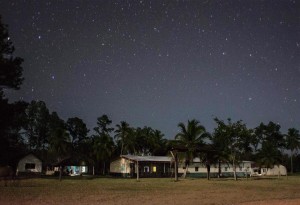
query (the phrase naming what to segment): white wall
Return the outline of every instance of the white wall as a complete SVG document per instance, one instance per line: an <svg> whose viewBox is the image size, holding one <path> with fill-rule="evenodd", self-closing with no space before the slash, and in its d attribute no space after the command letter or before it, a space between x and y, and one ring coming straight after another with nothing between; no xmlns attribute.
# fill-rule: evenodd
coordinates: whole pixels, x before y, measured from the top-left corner
<svg viewBox="0 0 300 205"><path fill-rule="evenodd" d="M42 164L41 160L34 156L33 154L30 154L26 156L21 159L18 164L17 171L18 172L28 172L41 173L42 171ZM34 164L35 164L35 168L33 169L25 169L25 167L27 163Z"/></svg>
<svg viewBox="0 0 300 205"><path fill-rule="evenodd" d="M118 173L127 174L125 173L129 174L130 172L130 161L123 158L119 158L121 159L118 159L110 163L110 173Z"/></svg>

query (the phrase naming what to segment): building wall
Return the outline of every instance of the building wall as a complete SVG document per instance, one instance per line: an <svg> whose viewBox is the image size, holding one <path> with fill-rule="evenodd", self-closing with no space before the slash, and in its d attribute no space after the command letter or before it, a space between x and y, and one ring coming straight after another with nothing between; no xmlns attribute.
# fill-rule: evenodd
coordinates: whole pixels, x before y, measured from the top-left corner
<svg viewBox="0 0 300 205"><path fill-rule="evenodd" d="M207 171L206 165L202 163L198 162L194 163L191 163L188 168L188 175L193 176L206 177ZM253 162L248 161L244 161L236 165L236 172L238 176L243 176L248 175L252 172L251 163ZM221 163L221 174L224 176L232 176L234 171L232 164L225 163ZM219 169L218 164L211 164L210 167L210 172L212 176L217 175L219 171ZM185 165L184 163L180 163L178 167L178 172L179 174L183 174L185 170L185 168L184 170Z"/></svg>
<svg viewBox="0 0 300 205"><path fill-rule="evenodd" d="M262 168L261 171L262 175L272 176L279 175L286 175L287 173L287 172L286 168L282 165L276 165L272 168L268 168L270 169L264 168Z"/></svg>
<svg viewBox="0 0 300 205"><path fill-rule="evenodd" d="M29 154L21 159L18 164L17 171L18 172L24 172L41 173L42 171L42 164L41 160L36 157L32 154Z"/></svg>
<svg viewBox="0 0 300 205"><path fill-rule="evenodd" d="M121 174L130 174L130 161L126 159L122 158L121 158L119 159L118 159L110 163L110 173Z"/></svg>

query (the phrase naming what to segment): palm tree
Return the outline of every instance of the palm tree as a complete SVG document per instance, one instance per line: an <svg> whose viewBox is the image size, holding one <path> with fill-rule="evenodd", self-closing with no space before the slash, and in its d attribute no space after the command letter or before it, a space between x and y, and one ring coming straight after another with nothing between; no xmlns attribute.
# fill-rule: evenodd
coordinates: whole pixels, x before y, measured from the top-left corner
<svg viewBox="0 0 300 205"><path fill-rule="evenodd" d="M128 149L124 150L124 145L125 145L127 144L129 140L128 137L129 139L130 129L132 128L130 128L128 123L124 121L121 121L121 123L116 125L117 129L118 130L115 130L116 135L114 137L117 141L117 142L121 143L121 155L123 155L123 151L127 152L128 154ZM125 146L125 148L126 147L128 146Z"/></svg>
<svg viewBox="0 0 300 205"><path fill-rule="evenodd" d="M98 162L102 160L103 162L103 174L105 174L105 165L107 161L109 161L110 158L114 150L114 142L110 134L114 129L108 126L113 122L107 117L109 116L105 115L105 114L98 118L97 119L97 127L93 128L96 133L97 134L93 136L93 143L92 141L93 147L93 153L96 160L94 161Z"/></svg>
<svg viewBox="0 0 300 205"><path fill-rule="evenodd" d="M200 125L198 121L194 119L190 121L189 120L186 127L183 123L179 123L178 126L180 128L180 132L175 136L175 140L177 140L180 146L181 146L187 149L187 151L185 155L185 160L186 168L183 177L185 178L188 171L189 162L195 158L197 154L196 150L199 145L204 144L204 143L203 139L207 137L208 136L204 126Z"/></svg>
<svg viewBox="0 0 300 205"><path fill-rule="evenodd" d="M163 138L164 136L164 134L159 130L154 130L152 134L152 142L151 151L153 155L157 155L157 154L161 155L165 155L166 153L166 148L167 140Z"/></svg>
<svg viewBox="0 0 300 205"><path fill-rule="evenodd" d="M288 128L288 134L286 136L286 144L287 148L291 151L291 173L293 173L293 158L295 151L297 151L300 147L300 139L299 130L298 130L294 128L290 128L289 130Z"/></svg>

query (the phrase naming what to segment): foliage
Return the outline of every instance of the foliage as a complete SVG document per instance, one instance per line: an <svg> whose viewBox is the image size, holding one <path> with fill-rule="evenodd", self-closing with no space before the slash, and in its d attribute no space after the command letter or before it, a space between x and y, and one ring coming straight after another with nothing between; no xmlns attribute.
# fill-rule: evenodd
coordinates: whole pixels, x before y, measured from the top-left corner
<svg viewBox="0 0 300 205"><path fill-rule="evenodd" d="M198 121L194 119L195 120L188 121L187 125L186 127L183 123L179 123L178 126L180 128L180 132L175 136L175 140L177 140L180 146L189 149L187 150L185 159L187 164L197 155L196 148L203 144L204 144L204 139L208 137L208 133L206 131L204 126L200 125Z"/></svg>
<svg viewBox="0 0 300 205"><path fill-rule="evenodd" d="M48 108L46 106L45 102L41 101L32 101L28 106L25 112L27 122L24 128L25 129L25 133L29 144L29 149L33 151L38 151L46 148L47 145L50 132L49 127L49 120L50 116Z"/></svg>
<svg viewBox="0 0 300 205"><path fill-rule="evenodd" d="M262 123L257 127L255 129L255 136L256 134L258 145L261 147L256 151L258 151L256 155L256 160L260 165L264 165L268 168L272 168L274 164L279 164L281 160L282 156L282 150L285 146L285 142L284 137L281 133L280 130L280 125L276 124L272 122L270 122L266 125Z"/></svg>
<svg viewBox="0 0 300 205"><path fill-rule="evenodd" d="M133 128L130 128L128 123L124 121L121 121L120 124L118 124L116 125L117 129L115 131L116 135L115 133L114 139L115 138L117 143L121 148L120 153L121 155L130 153L130 146L127 146L131 144L129 137L130 138L129 134L131 133L131 129Z"/></svg>
<svg viewBox="0 0 300 205"><path fill-rule="evenodd" d="M297 152L300 147L300 139L299 130L298 130L294 128L289 128L288 131L287 135L285 135L286 139L286 148L291 151L291 172L292 174L294 170L293 163L293 158L295 154L295 152Z"/></svg>
<svg viewBox="0 0 300 205"><path fill-rule="evenodd" d="M59 162L70 157L71 147L70 141L70 137L66 130L62 128L57 128L52 132L50 137L49 140L49 151L54 154L55 157L56 155L56 161Z"/></svg>
<svg viewBox="0 0 300 205"><path fill-rule="evenodd" d="M71 142L75 148L76 147L80 145L79 144L83 141L87 139L87 135L89 131L87 128L86 124L83 121L83 120L77 117L73 117L75 118L69 118L67 121L66 125L67 129L70 134L71 138Z"/></svg>
<svg viewBox="0 0 300 205"><path fill-rule="evenodd" d="M251 140L251 130L248 130L245 124L241 120L236 122L232 122L231 119L227 119L227 124L223 121L216 118L214 119L217 124L217 128L215 128L212 140L213 144L217 147L223 157L224 158L233 165L234 171L234 176L236 180L236 165L242 158L247 152L251 152L251 148L250 144Z"/></svg>
<svg viewBox="0 0 300 205"><path fill-rule="evenodd" d="M2 23L1 16L0 17L0 92L2 88L7 88L20 89L20 85L21 85L23 80L22 76L22 72L23 70L21 66L23 59L19 57L14 57L13 54L15 49L10 39L8 32L8 26Z"/></svg>
<svg viewBox="0 0 300 205"><path fill-rule="evenodd" d="M24 108L27 103L21 102L10 104L7 99L4 98L3 88L15 89L18 90L23 81L22 74L23 69L22 69L21 65L24 60L19 57L14 57L13 54L15 49L9 36L8 31L8 26L2 23L1 15L0 18L0 164L9 164L15 167L16 159L20 153L22 154L25 146L20 135L20 124L23 118Z"/></svg>

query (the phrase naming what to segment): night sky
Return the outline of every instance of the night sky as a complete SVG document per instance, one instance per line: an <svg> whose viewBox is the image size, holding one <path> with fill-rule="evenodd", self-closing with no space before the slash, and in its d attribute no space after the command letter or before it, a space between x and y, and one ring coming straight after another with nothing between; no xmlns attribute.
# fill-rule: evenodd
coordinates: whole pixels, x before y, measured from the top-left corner
<svg viewBox="0 0 300 205"><path fill-rule="evenodd" d="M173 138L178 131L177 124L195 118L211 132L216 125L212 118L243 120L249 128L273 121L280 124L284 133L290 127L300 128L300 1L276 0L229 0L178 1L146 0L108 1L66 0L55 1L31 0L0 0L0 12L3 22L9 25L10 37L16 48L15 54L25 59L23 64L25 81L19 91L6 90L6 96L12 100L40 100L45 101L50 111L56 111L64 119L77 116L83 119L91 130L96 124L96 118L106 113L112 120L114 125L125 119L131 126L150 126L163 132L166 138Z"/></svg>

